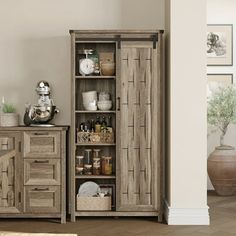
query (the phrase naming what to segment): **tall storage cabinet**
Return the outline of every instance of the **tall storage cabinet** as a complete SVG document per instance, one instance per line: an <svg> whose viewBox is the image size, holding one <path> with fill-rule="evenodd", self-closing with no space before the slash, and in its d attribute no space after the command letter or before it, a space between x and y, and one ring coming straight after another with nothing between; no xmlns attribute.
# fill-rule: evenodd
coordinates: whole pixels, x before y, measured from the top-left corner
<svg viewBox="0 0 236 236"><path fill-rule="evenodd" d="M75 216L158 216L158 220L162 221L163 165L164 110L163 55L163 48L162 43L163 31L81 31L71 30L72 66L72 114L70 171L71 175L70 182L70 206L71 220L75 221ZM80 210L77 194L80 187L85 181L92 181L100 185L113 186L112 197L112 208L108 210ZM103 154L112 156L113 166L111 175L78 175L75 171L75 162L76 156L84 154L84 149L101 149ZM107 117L112 117L112 127L115 135L113 143L103 143L79 142L78 135L81 123L94 118L98 116ZM80 67L81 59L80 52L85 49L92 49L99 55L105 52L114 55L115 73L110 76L100 74L81 75ZM105 91L110 93L112 102L112 109L105 111L96 110L90 111L84 109L82 93L91 90L99 92Z"/></svg>

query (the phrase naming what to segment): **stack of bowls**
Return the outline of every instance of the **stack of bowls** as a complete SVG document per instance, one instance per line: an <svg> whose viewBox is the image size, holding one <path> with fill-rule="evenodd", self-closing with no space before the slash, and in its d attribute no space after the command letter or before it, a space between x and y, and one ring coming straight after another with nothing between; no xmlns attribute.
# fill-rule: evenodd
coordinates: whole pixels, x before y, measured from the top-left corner
<svg viewBox="0 0 236 236"><path fill-rule="evenodd" d="M86 91L88 92L83 92L82 95L83 101L83 105L85 109L86 110L90 111L94 111L97 110L97 91Z"/></svg>
<svg viewBox="0 0 236 236"><path fill-rule="evenodd" d="M97 106L99 110L104 110L102 111L110 110L112 107L112 101L110 99L110 94L106 92L100 92L99 95L99 101L97 102Z"/></svg>

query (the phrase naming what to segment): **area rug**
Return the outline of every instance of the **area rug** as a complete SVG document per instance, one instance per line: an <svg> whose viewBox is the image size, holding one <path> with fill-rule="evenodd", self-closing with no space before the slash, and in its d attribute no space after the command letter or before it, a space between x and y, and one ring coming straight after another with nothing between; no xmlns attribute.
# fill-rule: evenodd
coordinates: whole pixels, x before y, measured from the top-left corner
<svg viewBox="0 0 236 236"><path fill-rule="evenodd" d="M13 232L15 233L11 232L0 232L0 236L78 236L77 234L73 234L57 233L59 234L55 233L22 233L18 232L20 233Z"/></svg>

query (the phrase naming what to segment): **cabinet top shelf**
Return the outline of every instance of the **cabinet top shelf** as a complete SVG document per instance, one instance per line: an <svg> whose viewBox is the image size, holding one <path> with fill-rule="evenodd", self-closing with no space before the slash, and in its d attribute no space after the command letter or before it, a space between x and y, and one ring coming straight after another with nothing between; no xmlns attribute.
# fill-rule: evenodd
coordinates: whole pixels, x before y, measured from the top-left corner
<svg viewBox="0 0 236 236"><path fill-rule="evenodd" d="M75 76L75 79L84 79L82 80L87 79L114 79L117 77L115 76L108 76L96 75L86 76L78 75L80 76Z"/></svg>
<svg viewBox="0 0 236 236"><path fill-rule="evenodd" d="M76 146L116 146L116 144L114 143L76 143Z"/></svg>
<svg viewBox="0 0 236 236"><path fill-rule="evenodd" d="M103 111L101 110L92 111L82 110L76 110L75 113L88 114L101 113L101 114L108 113L116 113L116 111L114 110Z"/></svg>
<svg viewBox="0 0 236 236"><path fill-rule="evenodd" d="M157 30L159 29L156 29L152 30L69 30L70 34L74 33L77 34L88 34L86 35L93 34L100 34L102 35L107 34L105 35L114 34L147 34L160 33L164 33L164 31L163 29Z"/></svg>
<svg viewBox="0 0 236 236"><path fill-rule="evenodd" d="M117 177L114 175L75 175L75 178L78 179L114 179Z"/></svg>

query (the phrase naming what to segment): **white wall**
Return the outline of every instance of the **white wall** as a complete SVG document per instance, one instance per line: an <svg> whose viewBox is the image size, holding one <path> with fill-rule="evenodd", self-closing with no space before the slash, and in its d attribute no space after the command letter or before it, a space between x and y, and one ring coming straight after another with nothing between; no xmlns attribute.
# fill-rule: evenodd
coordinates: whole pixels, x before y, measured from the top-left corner
<svg viewBox="0 0 236 236"><path fill-rule="evenodd" d="M70 46L69 29L112 29L127 28L131 27L136 28L164 28L164 0L150 0L140 1L136 8L137 1L131 0L68 0L52 0L48 1L44 0L13 0L1 1L0 14L0 27L1 31L0 44L0 97L5 96L7 100L15 104L22 119L24 112L24 104L27 102L34 103L38 100L35 91L35 87L38 80L47 80L51 84L53 96L56 105L59 106L61 112L56 119L56 124L70 124ZM142 15L139 14L142 9Z"/></svg>
<svg viewBox="0 0 236 236"><path fill-rule="evenodd" d="M207 23L210 24L232 24L236 23L236 13L235 15L236 7L236 1L232 0L207 0ZM232 65L234 66L209 66L207 69L207 73L211 73L215 74L222 73L232 73L234 76L234 84L236 80L236 64ZM231 125L229 128L227 133L225 137L225 142L227 145L231 145L236 147L236 125ZM211 134L208 138L208 155L213 151L215 147L219 145L219 137L220 133L219 132ZM234 60L235 63L236 50L236 31L234 27L233 43L234 47L233 54ZM213 187L208 177L208 189L213 189Z"/></svg>
<svg viewBox="0 0 236 236"><path fill-rule="evenodd" d="M23 116L25 102L36 103L35 86L37 82L42 79L49 81L53 90L53 97L61 112L56 120L56 124L70 124L70 48L69 29L126 29L130 28L139 29L163 29L165 25L164 3L170 1L166 17L166 22L170 20L169 31L172 37L167 51L170 53L168 73L171 82L170 93L170 144L168 164L169 175L167 190L169 207L187 209L194 208L206 208L206 139L206 126L205 119L206 115L205 96L205 35L204 31L205 23L205 0L98 0L49 0L10 0L6 1L0 0L1 4L0 11L0 27L1 31L0 44L0 98L4 95L7 100L16 104L19 113Z"/></svg>
<svg viewBox="0 0 236 236"><path fill-rule="evenodd" d="M169 224L209 224L207 201L207 186L206 182L207 176L207 165L206 161L207 139L206 104L206 57L205 53L206 27L206 0L168 0L166 3L166 12L169 20L166 21L167 39L167 75L169 82L169 128L168 132L169 141L168 166L169 172L168 176L169 180L168 196L168 200L166 212L167 219Z"/></svg>

